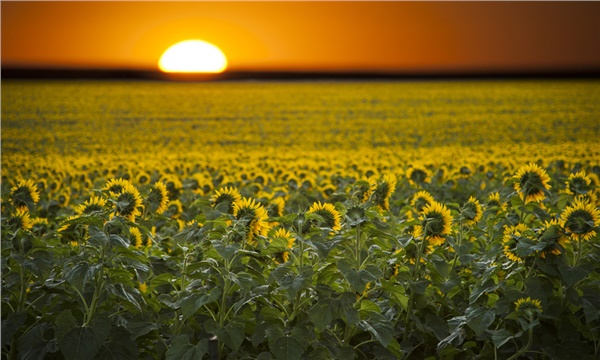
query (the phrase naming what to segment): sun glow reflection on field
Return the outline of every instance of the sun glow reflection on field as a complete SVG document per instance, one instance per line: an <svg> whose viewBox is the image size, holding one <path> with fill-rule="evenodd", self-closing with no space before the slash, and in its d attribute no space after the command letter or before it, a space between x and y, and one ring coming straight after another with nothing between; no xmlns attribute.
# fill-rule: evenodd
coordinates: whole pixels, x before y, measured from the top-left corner
<svg viewBox="0 0 600 360"><path fill-rule="evenodd" d="M158 65L161 71L168 73L222 73L227 67L227 59L223 52L216 46L210 43L200 40L185 40L177 43L168 48L162 55L159 61Z"/></svg>

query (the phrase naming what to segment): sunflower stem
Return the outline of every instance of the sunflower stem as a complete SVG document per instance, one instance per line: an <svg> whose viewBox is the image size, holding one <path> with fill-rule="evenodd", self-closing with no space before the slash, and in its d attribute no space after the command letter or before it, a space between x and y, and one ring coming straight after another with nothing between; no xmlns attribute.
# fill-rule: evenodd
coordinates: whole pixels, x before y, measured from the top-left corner
<svg viewBox="0 0 600 360"><path fill-rule="evenodd" d="M355 242L356 268L357 272L360 271L361 263L361 258L360 260L361 254L360 255L361 249L361 237L360 224L358 224L356 228L356 244Z"/></svg>
<svg viewBox="0 0 600 360"><path fill-rule="evenodd" d="M424 252L427 240L427 226L424 226L423 229L422 241L417 248L417 251L415 263L415 267L413 270L412 282L414 283L416 281L420 267L421 253ZM412 310L414 299L414 289L409 286L410 293L407 308L407 313L405 321L404 331L403 338L403 342L406 342L408 339L408 335L410 322L410 318Z"/></svg>
<svg viewBox="0 0 600 360"><path fill-rule="evenodd" d="M582 249L581 240L581 236L578 236L577 243L577 248L576 255L574 263L574 266L577 266L581 258Z"/></svg>

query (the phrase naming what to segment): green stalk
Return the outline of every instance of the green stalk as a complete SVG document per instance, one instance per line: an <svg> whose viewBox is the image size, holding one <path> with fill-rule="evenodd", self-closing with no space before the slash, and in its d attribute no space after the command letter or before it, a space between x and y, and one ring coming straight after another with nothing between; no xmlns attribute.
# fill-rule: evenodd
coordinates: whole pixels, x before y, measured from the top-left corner
<svg viewBox="0 0 600 360"><path fill-rule="evenodd" d="M422 241L420 245L417 249L416 259L415 266L412 277L413 283L417 279L418 271L420 267L421 253L424 252L426 241L427 232L427 228L425 225L423 232ZM405 321L404 333L403 338L403 342L407 341L408 337L408 331L410 323L410 317L412 310L414 299L414 292L409 286L410 293L408 302L407 313Z"/></svg>
<svg viewBox="0 0 600 360"><path fill-rule="evenodd" d="M461 221L460 224L460 228L459 235L457 239L457 249L455 249L454 254L454 256L450 271L448 272L450 273L452 272L456 265L458 257L457 254L458 248L461 245L464 234L463 235L464 230L463 221Z"/></svg>
<svg viewBox="0 0 600 360"><path fill-rule="evenodd" d="M574 266L577 266L581 258L582 248L581 242L581 238L579 235L577 243L577 251Z"/></svg>
<svg viewBox="0 0 600 360"><path fill-rule="evenodd" d="M516 353L514 355L507 359L508 360L512 360L517 359L523 354L527 353L527 352L531 345L532 343L532 339L533 329L530 325L529 331L528 329L528 340L527 344ZM531 315L530 315L529 319L530 323L534 320L533 319Z"/></svg>
<svg viewBox="0 0 600 360"><path fill-rule="evenodd" d="M360 224L358 224L356 228L356 241L355 245L356 267L357 272L360 271L361 265L361 239Z"/></svg>
<svg viewBox="0 0 600 360"><path fill-rule="evenodd" d="M89 309L83 325L84 327L90 324L96 309L99 298L102 293L102 289L104 285L104 247L102 247L99 258L101 267L99 271L96 275L95 282L95 286L91 304L88 309Z"/></svg>

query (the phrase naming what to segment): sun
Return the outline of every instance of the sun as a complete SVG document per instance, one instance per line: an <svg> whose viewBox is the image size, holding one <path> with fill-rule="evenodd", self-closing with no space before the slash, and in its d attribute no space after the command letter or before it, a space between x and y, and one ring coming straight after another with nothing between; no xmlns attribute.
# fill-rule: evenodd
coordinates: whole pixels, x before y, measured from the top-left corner
<svg viewBox="0 0 600 360"><path fill-rule="evenodd" d="M177 43L168 48L162 55L159 61L158 65L161 71L169 73L221 73L227 68L227 59L223 52L216 46L210 43L200 40L186 40Z"/></svg>

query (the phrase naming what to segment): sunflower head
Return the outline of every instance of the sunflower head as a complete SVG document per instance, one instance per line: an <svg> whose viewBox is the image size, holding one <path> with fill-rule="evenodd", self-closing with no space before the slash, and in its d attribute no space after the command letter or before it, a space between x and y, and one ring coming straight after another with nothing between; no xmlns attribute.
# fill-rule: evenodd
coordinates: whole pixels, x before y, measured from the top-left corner
<svg viewBox="0 0 600 360"><path fill-rule="evenodd" d="M116 215L122 216L130 221L135 222L135 217L141 215L140 209L142 206L142 200L139 192L135 186L130 183L127 183L118 195L116 200L115 207L115 211Z"/></svg>
<svg viewBox="0 0 600 360"><path fill-rule="evenodd" d="M33 226L33 223L30 217L30 214L26 207L21 207L16 209L15 213L11 215L7 221L7 227L14 229L31 230Z"/></svg>
<svg viewBox="0 0 600 360"><path fill-rule="evenodd" d="M420 229L416 230L419 234L426 234L426 239L432 246L438 246L444 243L445 239L444 237L451 234L452 226L452 216L450 210L444 205L435 201L432 203L424 207L420 216L419 219L421 223Z"/></svg>
<svg viewBox="0 0 600 360"><path fill-rule="evenodd" d="M376 205L385 210L389 210L389 200L396 188L396 177L386 174L382 178L377 185L373 193L373 199Z"/></svg>
<svg viewBox="0 0 600 360"><path fill-rule="evenodd" d="M516 250L519 243L522 239L527 237L526 232L528 229L525 224L520 223L514 226L509 226L505 228L504 232L502 246L503 244L503 251L506 257L510 260L514 262L522 262L525 260L516 254Z"/></svg>
<svg viewBox="0 0 600 360"><path fill-rule="evenodd" d="M592 190L592 179L582 171L583 172L578 172L570 175L565 183L566 187L565 191L569 194L576 195L584 195L588 193Z"/></svg>
<svg viewBox="0 0 600 360"><path fill-rule="evenodd" d="M69 243L72 245L76 245L81 242L85 241L88 236L87 226L70 222L78 218L77 214L66 218L60 226L57 231L59 237L63 243Z"/></svg>
<svg viewBox="0 0 600 360"><path fill-rule="evenodd" d="M140 249L144 248L149 247L152 245L152 241L148 234L143 234L138 227L129 227L129 238L130 242L136 249Z"/></svg>
<svg viewBox="0 0 600 360"><path fill-rule="evenodd" d="M501 201L499 192L489 193L488 200L486 207L488 209L495 209L496 214L498 214L505 211L507 207L507 204Z"/></svg>
<svg viewBox="0 0 600 360"><path fill-rule="evenodd" d="M101 197L93 196L82 204L78 206L76 210L78 215L86 214L90 214L97 211L102 211L106 204L106 200Z"/></svg>
<svg viewBox="0 0 600 360"><path fill-rule="evenodd" d="M483 213L482 207L478 200L475 197L471 196L467 202L462 206L460 215L465 222L466 226L472 226L476 224L481 220Z"/></svg>
<svg viewBox="0 0 600 360"><path fill-rule="evenodd" d="M523 313L527 315L539 314L543 311L540 300L528 298L522 298L518 299L515 303L515 311Z"/></svg>
<svg viewBox="0 0 600 360"><path fill-rule="evenodd" d="M274 258L275 262L280 263L288 262L290 254L289 250L291 250L295 242L295 238L291 234L290 232L283 228L279 228L272 237L275 239L283 239L286 244L286 251L279 252L275 254Z"/></svg>
<svg viewBox="0 0 600 360"><path fill-rule="evenodd" d="M565 208L561 215L561 224L574 240L588 240L596 235L596 229L600 224L600 211L595 206L595 205L577 198L573 203Z"/></svg>
<svg viewBox="0 0 600 360"><path fill-rule="evenodd" d="M168 193L168 199L178 199L181 193L183 186L181 180L177 176L172 174L168 174L161 179L161 183L163 183Z"/></svg>
<svg viewBox="0 0 600 360"><path fill-rule="evenodd" d="M40 195L37 187L35 183L30 179L26 180L22 180L15 186L11 188L11 198L14 205L17 209L26 208L32 209L35 204L40 200Z"/></svg>
<svg viewBox="0 0 600 360"><path fill-rule="evenodd" d="M283 216L285 205L285 199L282 197L276 197L270 201L267 210L268 208L268 213L269 217L279 217Z"/></svg>
<svg viewBox="0 0 600 360"><path fill-rule="evenodd" d="M222 209L228 213L232 214L234 210L234 204L242 199L241 195L238 190L233 187L225 187L217 190L210 200L213 205L213 207Z"/></svg>
<svg viewBox="0 0 600 360"><path fill-rule="evenodd" d="M269 226L267 222L268 218L267 212L261 204L250 198L242 198L241 200L237 201L233 204L233 215L237 220L245 222L246 230L246 239L249 244L255 246L258 244L254 236L260 235L265 236L269 230Z"/></svg>
<svg viewBox="0 0 600 360"><path fill-rule="evenodd" d="M158 214L162 214L167 208L169 201L169 193L166 186L163 182L159 181L152 185L150 192L146 200L150 211L154 211Z"/></svg>
<svg viewBox="0 0 600 360"><path fill-rule="evenodd" d="M546 220L543 227L540 229L539 234L540 234L539 241L546 243L546 247L544 249L540 254L540 257L544 258L548 255L560 255L565 246L568 241L568 237L566 236L565 231L561 225L559 220L555 219L549 220L551 221Z"/></svg>
<svg viewBox="0 0 600 360"><path fill-rule="evenodd" d="M436 201L434 199L428 191L423 190L418 192L413 196L413 197L410 203L410 204L418 215L421 213L425 207Z"/></svg>
<svg viewBox="0 0 600 360"><path fill-rule="evenodd" d="M109 192L109 193L111 197L115 197L123 191L124 187L130 183L128 180L120 178L116 178L118 179L110 179L102 189Z"/></svg>
<svg viewBox="0 0 600 360"><path fill-rule="evenodd" d="M364 203L370 198L377 186L376 181L372 178L366 178L355 182L352 186L352 192L355 197Z"/></svg>
<svg viewBox="0 0 600 360"><path fill-rule="evenodd" d="M330 228L334 231L338 231L341 230L341 216L339 212L335 208L332 204L328 203L315 202L309 209L306 214L314 213L320 215L324 220L324 225Z"/></svg>
<svg viewBox="0 0 600 360"><path fill-rule="evenodd" d="M431 182L431 176L429 172L425 168L417 167L412 167L407 171L406 176L408 180L411 185L416 186Z"/></svg>
<svg viewBox="0 0 600 360"><path fill-rule="evenodd" d="M545 197L545 192L552 187L549 185L550 179L545 170L541 168L535 163L530 163L518 169L517 173L512 177L515 179L514 188L519 194L524 203L526 204L530 202L541 202Z"/></svg>

